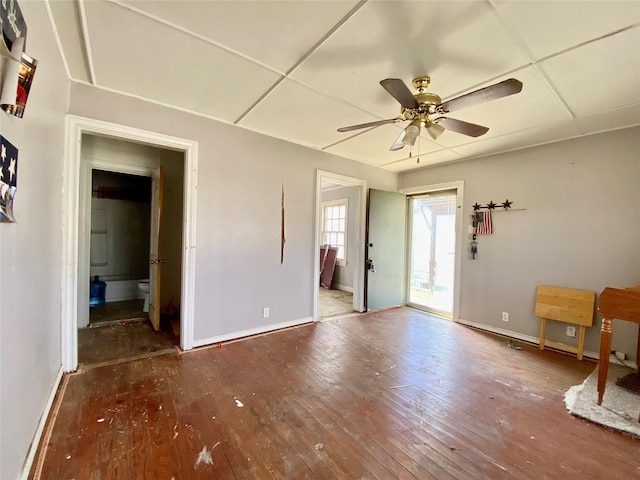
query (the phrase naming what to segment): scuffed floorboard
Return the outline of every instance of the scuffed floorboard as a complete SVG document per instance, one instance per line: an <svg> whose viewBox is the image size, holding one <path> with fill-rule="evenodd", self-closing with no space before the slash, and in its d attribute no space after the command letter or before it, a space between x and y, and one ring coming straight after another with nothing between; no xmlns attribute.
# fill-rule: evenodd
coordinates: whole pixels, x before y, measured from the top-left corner
<svg viewBox="0 0 640 480"><path fill-rule="evenodd" d="M571 416L564 408L563 391L586 378L596 364L524 344L521 349L506 348L506 340L403 307L319 323L183 354L171 353L92 369L69 377L41 466L41 479L164 479L168 480L223 479L533 479L552 478L575 479L637 478L640 474L640 442Z"/></svg>

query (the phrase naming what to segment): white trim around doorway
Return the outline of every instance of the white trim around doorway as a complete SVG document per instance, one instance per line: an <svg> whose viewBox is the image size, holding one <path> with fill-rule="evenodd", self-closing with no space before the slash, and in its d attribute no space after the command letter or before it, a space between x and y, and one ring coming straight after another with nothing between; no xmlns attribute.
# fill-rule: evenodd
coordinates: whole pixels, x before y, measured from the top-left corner
<svg viewBox="0 0 640 480"><path fill-rule="evenodd" d="M463 208L464 202L464 180L450 182L400 189L400 193L408 195L413 195L422 194L446 190L456 190L456 248L455 263L454 286L454 294L452 319L457 322L459 318L461 272L462 258L465 252L464 245L464 240L467 236L464 231L465 221ZM407 236L407 242L409 242L409 236Z"/></svg>
<svg viewBox="0 0 640 480"><path fill-rule="evenodd" d="M352 186L359 187L359 206L358 210L357 231L353 233L357 239L357 246L356 251L352 252L357 263L354 274L353 293L353 310L360 312L364 312L364 267L365 263L364 252L366 229L366 219L367 181L322 170L317 170L316 181L316 210L314 260L313 297L313 320L318 321L319 284L320 264L319 253L320 249L322 226L322 181L328 181L345 186Z"/></svg>
<svg viewBox="0 0 640 480"><path fill-rule="evenodd" d="M66 137L63 185L63 216L64 222L62 259L63 265L61 317L61 342L63 371L68 372L76 371L78 364L78 339L77 335L79 303L80 255L85 253L80 251L80 205L81 181L81 155L82 135L87 134L112 138L184 152L183 250L182 269L181 333L180 345L183 350L193 349L195 278L195 256L196 252L195 237L197 168L198 148L197 142L93 119L69 115L66 120Z"/></svg>

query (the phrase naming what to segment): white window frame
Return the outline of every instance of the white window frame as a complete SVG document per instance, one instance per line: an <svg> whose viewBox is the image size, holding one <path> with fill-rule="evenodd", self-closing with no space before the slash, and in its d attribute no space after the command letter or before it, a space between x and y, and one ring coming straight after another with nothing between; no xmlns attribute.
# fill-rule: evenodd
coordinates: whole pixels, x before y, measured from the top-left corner
<svg viewBox="0 0 640 480"><path fill-rule="evenodd" d="M345 206L345 227L343 232L335 231L339 233L343 233L344 237L344 245L342 245L344 254L344 258L339 258L335 261L337 266L347 267L348 251L348 237L349 205L348 198L329 200L322 202L322 223L320 244L324 246L326 208L334 206Z"/></svg>

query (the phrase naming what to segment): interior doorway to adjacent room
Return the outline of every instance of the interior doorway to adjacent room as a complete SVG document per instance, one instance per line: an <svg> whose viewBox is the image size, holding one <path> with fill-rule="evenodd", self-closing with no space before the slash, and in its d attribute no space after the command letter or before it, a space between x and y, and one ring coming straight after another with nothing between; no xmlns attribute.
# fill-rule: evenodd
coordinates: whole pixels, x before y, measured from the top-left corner
<svg viewBox="0 0 640 480"><path fill-rule="evenodd" d="M103 155L92 155L90 151L91 140L110 141L122 146L154 149L161 157L163 153L176 157L180 162L167 162L178 169L167 177L178 178L179 188L172 188L174 198L168 201L180 214L181 219L170 224L179 233L173 236L182 259L173 263L178 272L165 276L178 282L178 295L175 299L176 310L179 314L179 343L183 351L193 348L195 237L196 220L195 216L197 167L197 142L97 120L69 115L67 119L67 142L63 188L64 196L63 277L63 301L61 306L62 330L61 334L63 370L68 373L78 369L79 329L89 324L90 274L90 224L91 170L96 169L136 175L149 175L155 178L162 178L163 165L143 160L136 163L118 151L120 158L107 158ZM152 192L162 191L166 195L168 190L157 187L161 182L152 182ZM166 302L168 297L163 294L158 294L159 301ZM159 225L160 215L152 208L152 223L154 213ZM162 257L154 258L150 255L156 266Z"/></svg>
<svg viewBox="0 0 640 480"><path fill-rule="evenodd" d="M180 339L180 307L182 262L184 153L115 139L85 135L81 152L82 178L80 197L81 218L79 243L84 254L80 256L79 269L89 275L90 291L78 296L78 361L85 365L108 362L173 349ZM170 228L161 228L166 223Z"/></svg>
<svg viewBox="0 0 640 480"><path fill-rule="evenodd" d="M331 173L319 171L317 179L317 203L316 242L317 262L314 271L314 319L319 319L342 315L357 311L363 311L363 279L364 259L363 255L366 196L366 181Z"/></svg>

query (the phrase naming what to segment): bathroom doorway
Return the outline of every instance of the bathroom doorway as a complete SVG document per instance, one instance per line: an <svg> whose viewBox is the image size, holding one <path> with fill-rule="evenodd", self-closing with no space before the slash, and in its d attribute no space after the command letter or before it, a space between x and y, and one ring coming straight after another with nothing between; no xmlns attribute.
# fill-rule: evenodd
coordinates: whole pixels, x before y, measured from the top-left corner
<svg viewBox="0 0 640 480"><path fill-rule="evenodd" d="M85 191L81 193L81 211L85 220L80 242L88 250L85 254L89 276L88 297L79 298L78 335L78 361L83 364L98 364L174 349L180 342L180 299L181 293L183 202L183 153L125 141L97 136L83 135L81 162L81 171L87 180ZM162 229L160 220L171 228ZM159 282L161 269L163 282Z"/></svg>
<svg viewBox="0 0 640 480"><path fill-rule="evenodd" d="M92 169L90 228L90 276L91 280L89 322L89 327L93 328L119 322L147 320L148 314L148 296L150 229L151 217L151 178L143 175L136 175Z"/></svg>

